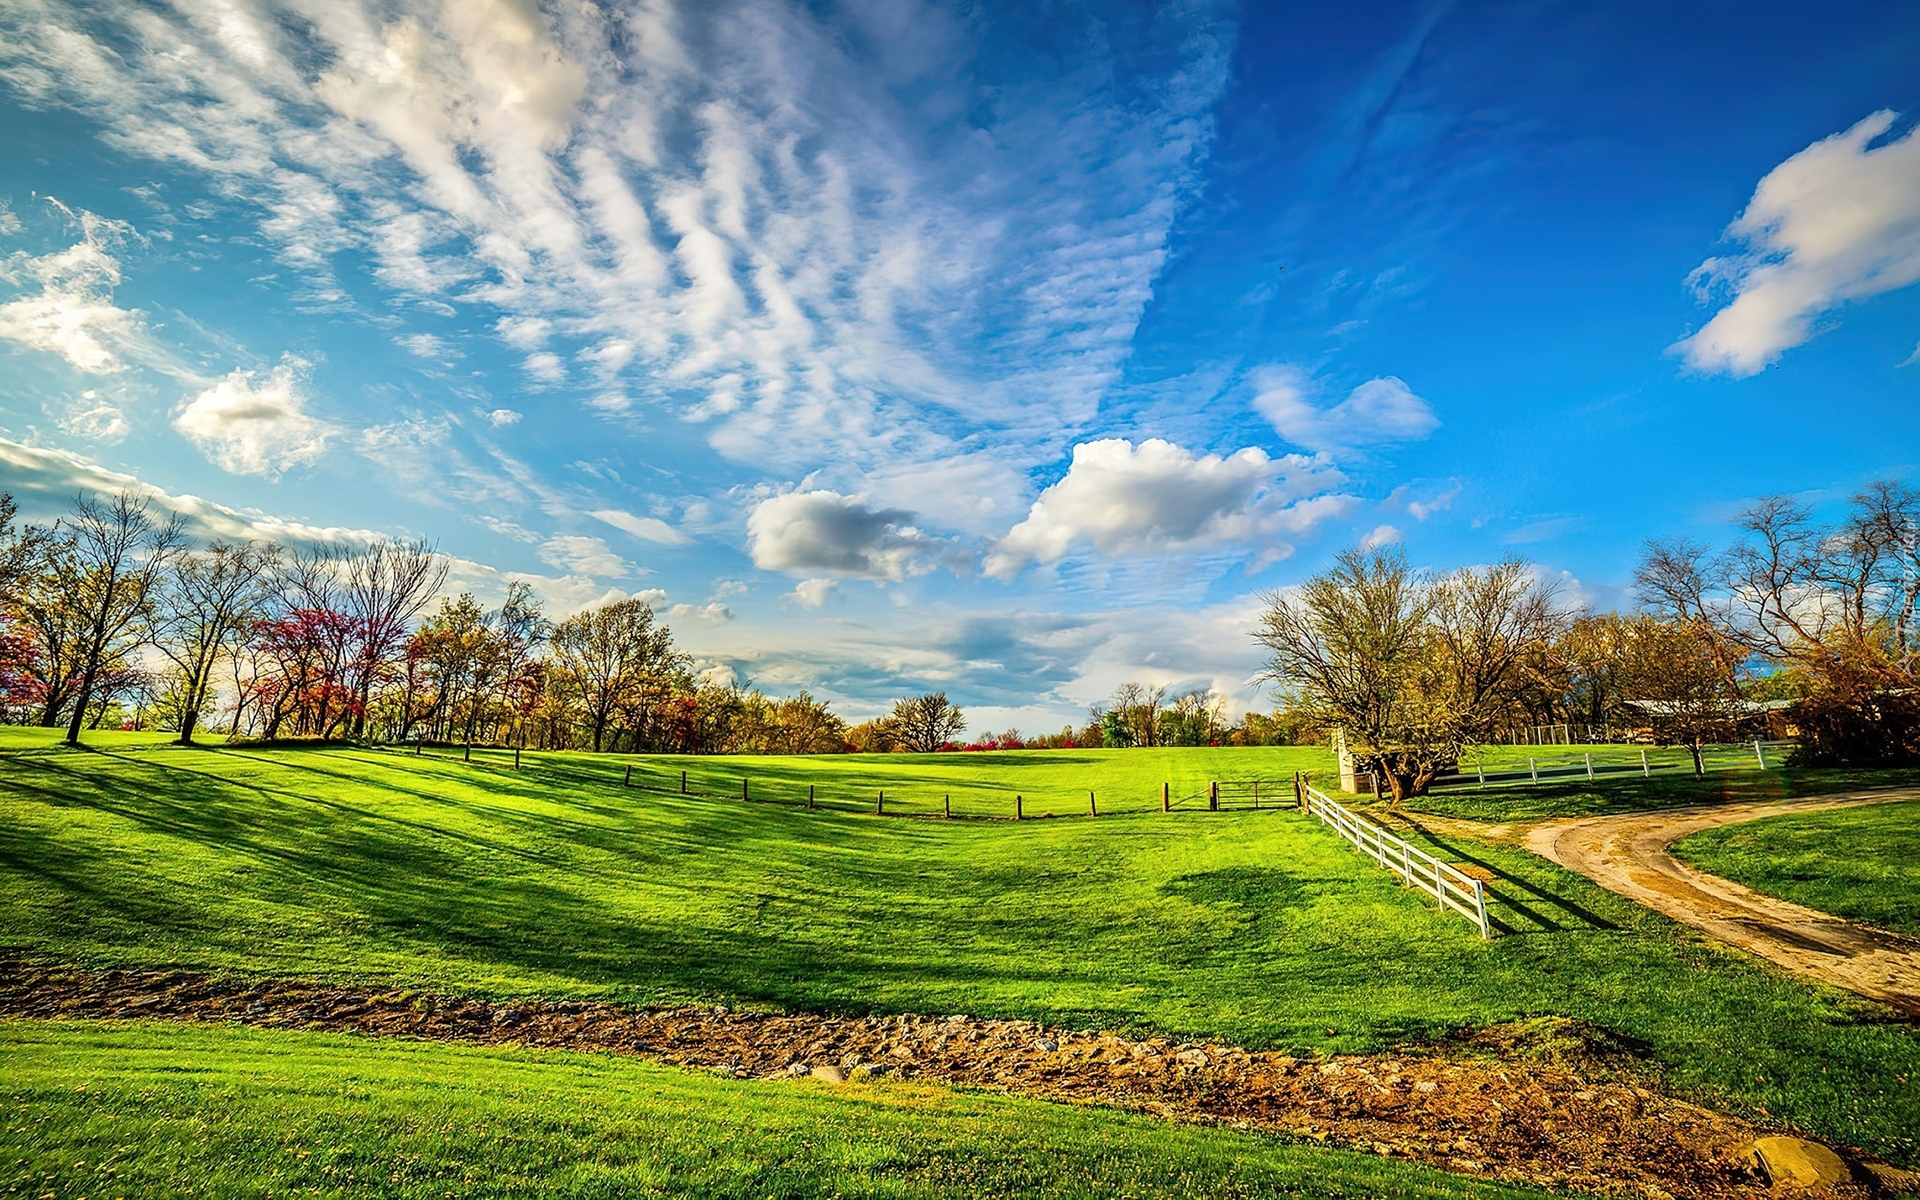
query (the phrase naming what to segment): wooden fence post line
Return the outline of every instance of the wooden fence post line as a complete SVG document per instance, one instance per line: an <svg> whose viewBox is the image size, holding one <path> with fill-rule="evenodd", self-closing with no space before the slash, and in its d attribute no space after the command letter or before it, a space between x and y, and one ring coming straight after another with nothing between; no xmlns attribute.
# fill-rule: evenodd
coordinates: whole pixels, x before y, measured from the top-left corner
<svg viewBox="0 0 1920 1200"><path fill-rule="evenodd" d="M1090 816L1097 816L1097 804L1094 791L1090 790L1089 795Z"/></svg>
<svg viewBox="0 0 1920 1200"><path fill-rule="evenodd" d="M1529 761L1529 768L1532 782L1538 783L1538 773L1536 760L1530 756Z"/></svg>
<svg viewBox="0 0 1920 1200"><path fill-rule="evenodd" d="M631 776L632 768L629 764L625 769L625 773L623 779L623 787L631 787Z"/></svg>
<svg viewBox="0 0 1920 1200"><path fill-rule="evenodd" d="M808 789L807 806L809 810L815 809L815 784L809 784Z"/></svg>
<svg viewBox="0 0 1920 1200"><path fill-rule="evenodd" d="M1259 809L1259 782L1257 779L1252 782L1252 802L1255 809Z"/></svg>
<svg viewBox="0 0 1920 1200"><path fill-rule="evenodd" d="M1591 780L1595 778L1592 756L1589 751L1584 754L1587 778Z"/></svg>
<svg viewBox="0 0 1920 1200"><path fill-rule="evenodd" d="M1482 759L1476 757L1476 768L1479 784L1484 786L1485 780L1484 763Z"/></svg>
<svg viewBox="0 0 1920 1200"><path fill-rule="evenodd" d="M951 814L950 793L943 796L943 817L951 819Z"/></svg>
<svg viewBox="0 0 1920 1200"><path fill-rule="evenodd" d="M1209 811L1218 811L1219 807L1219 793L1217 781L1210 783L1209 800Z"/></svg>
<svg viewBox="0 0 1920 1200"><path fill-rule="evenodd" d="M1647 752L1644 746L1640 748L1640 758L1643 771L1643 777L1650 777L1650 769Z"/></svg>
<svg viewBox="0 0 1920 1200"><path fill-rule="evenodd" d="M742 791L741 797L744 802L749 799L749 778L743 777L742 784Z"/></svg>
<svg viewBox="0 0 1920 1200"><path fill-rule="evenodd" d="M1170 812L1170 784L1163 781L1163 794L1162 798L1163 804L1163 812Z"/></svg>
<svg viewBox="0 0 1920 1200"><path fill-rule="evenodd" d="M1015 820L1019 821L1023 819L1023 798L1018 794L1016 795L1015 816Z"/></svg>
<svg viewBox="0 0 1920 1200"><path fill-rule="evenodd" d="M684 769L681 773L680 784L680 791L682 795L687 794L688 790L688 777L687 773Z"/></svg>
<svg viewBox="0 0 1920 1200"><path fill-rule="evenodd" d="M1765 771L1766 765L1761 740L1756 737L1754 741L1754 747L1760 770Z"/></svg>
<svg viewBox="0 0 1920 1200"><path fill-rule="evenodd" d="M883 815L884 811L884 790L878 792L875 811L877 815Z"/></svg>

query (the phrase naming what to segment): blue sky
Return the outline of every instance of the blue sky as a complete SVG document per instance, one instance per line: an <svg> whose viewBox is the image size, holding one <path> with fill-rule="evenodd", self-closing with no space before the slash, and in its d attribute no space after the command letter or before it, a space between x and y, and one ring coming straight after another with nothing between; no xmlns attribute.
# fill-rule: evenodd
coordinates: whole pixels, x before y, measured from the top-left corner
<svg viewBox="0 0 1920 1200"><path fill-rule="evenodd" d="M0 483L44 516L80 487L142 486L189 512L203 534L303 539L427 533L457 560L456 581L486 597L524 577L557 615L613 595L648 595L707 669L780 692L808 686L857 718L904 691L943 686L983 728L1053 728L1131 677L1261 702L1248 629L1259 590L1293 583L1354 541L1402 541L1417 562L1444 567L1522 552L1591 604L1616 605L1647 536L1717 536L1743 500L1777 491L1835 504L1868 479L1920 472L1920 19L1909 5L1007 5L315 0L73 4L10 0L0 28Z"/></svg>

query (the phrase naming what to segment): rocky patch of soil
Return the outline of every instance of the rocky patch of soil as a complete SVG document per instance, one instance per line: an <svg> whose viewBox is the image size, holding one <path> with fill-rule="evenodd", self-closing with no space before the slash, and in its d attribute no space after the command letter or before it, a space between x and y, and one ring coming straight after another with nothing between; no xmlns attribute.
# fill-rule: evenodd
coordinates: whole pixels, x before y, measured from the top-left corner
<svg viewBox="0 0 1920 1200"><path fill-rule="evenodd" d="M0 964L0 1014L44 1018L172 1019L626 1054L758 1080L808 1076L834 1084L898 1078L1144 1111L1175 1120L1217 1122L1425 1162L1445 1169L1568 1190L1613 1195L1697 1198L1754 1197L1767 1191L1750 1162L1750 1147L1768 1129L1664 1095L1633 1070L1631 1052L1567 1022L1537 1022L1482 1032L1458 1044L1398 1054L1301 1058L1210 1043L1179 1043L960 1016L841 1017L741 1012L715 1007L639 1011L601 1003L531 1001L495 1004L412 991L362 991L288 981L230 980L180 972L88 971L23 963Z"/></svg>

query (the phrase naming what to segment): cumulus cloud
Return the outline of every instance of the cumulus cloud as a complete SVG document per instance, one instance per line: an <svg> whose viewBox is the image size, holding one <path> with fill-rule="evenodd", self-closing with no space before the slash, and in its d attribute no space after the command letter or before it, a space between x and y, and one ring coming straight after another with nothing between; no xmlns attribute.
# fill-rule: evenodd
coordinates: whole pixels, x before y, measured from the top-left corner
<svg viewBox="0 0 1920 1200"><path fill-rule="evenodd" d="M716 602L710 602L703 605L695 605L687 603L674 604L667 611L667 617L676 620L695 620L712 623L732 621L736 617L732 610L723 604Z"/></svg>
<svg viewBox="0 0 1920 1200"><path fill-rule="evenodd" d="M611 509L590 510L586 515L641 539L665 545L683 545L688 543L691 539L665 522L653 517L641 517L623 510Z"/></svg>
<svg viewBox="0 0 1920 1200"><path fill-rule="evenodd" d="M1390 524L1381 524L1365 535L1361 540L1362 548L1373 549L1398 543L1403 539L1402 531Z"/></svg>
<svg viewBox="0 0 1920 1200"><path fill-rule="evenodd" d="M1418 440L1430 435L1440 424L1430 405L1397 377L1389 376L1373 379L1354 388L1344 400L1324 408L1315 403L1316 384L1310 375L1295 366L1274 366L1256 372L1253 379L1256 390L1252 405L1287 441L1322 453L1339 454L1367 448Z"/></svg>
<svg viewBox="0 0 1920 1200"><path fill-rule="evenodd" d="M800 573L821 572L896 581L932 568L931 557L944 550L944 544L914 528L912 512L895 509L875 509L865 495L844 495L827 489L778 495L759 502L748 517L747 528L750 552L756 565L764 569Z"/></svg>
<svg viewBox="0 0 1920 1200"><path fill-rule="evenodd" d="M508 426L518 423L522 419L523 414L515 410L504 408L497 408L485 414L490 426L497 428Z"/></svg>
<svg viewBox="0 0 1920 1200"><path fill-rule="evenodd" d="M289 468L313 461L325 451L330 431L326 425L306 413L306 401L292 367L281 365L262 378L249 371L236 370L179 407L173 419L174 428L200 448L213 463L230 472L276 478Z"/></svg>
<svg viewBox="0 0 1920 1200"><path fill-rule="evenodd" d="M131 226L84 211L76 212L59 208L79 226L83 240L63 250L35 257L19 251L0 261L0 280L30 291L0 306L0 338L31 349L57 355L82 373L104 375L125 371L127 350L144 348L148 337L141 312L116 307L112 294L122 281L120 260L111 252L118 244L137 237Z"/></svg>
<svg viewBox="0 0 1920 1200"><path fill-rule="evenodd" d="M784 598L804 608L813 609L820 609L837 590L838 585L835 580L828 578L814 578L801 581Z"/></svg>
<svg viewBox="0 0 1920 1200"><path fill-rule="evenodd" d="M1693 369L1742 377L1758 374L1785 351L1813 337L1815 319L1840 305L1907 286L1920 279L1920 137L1914 129L1874 147L1870 144L1890 130L1897 115L1884 109L1788 158L1762 179L1746 209L1725 231L1728 239L1745 244L1738 254L1706 259L1688 278L1703 300L1726 294L1732 297L1698 332L1671 347Z"/></svg>
<svg viewBox="0 0 1920 1200"><path fill-rule="evenodd" d="M542 560L568 573L593 577L620 577L630 573L632 567L613 551L604 540L594 537L574 535L561 535L550 539L540 547L538 553Z"/></svg>
<svg viewBox="0 0 1920 1200"><path fill-rule="evenodd" d="M1124 439L1105 439L1076 445L1066 477L1041 492L1024 519L999 540L985 565L988 574L1007 579L1028 562L1052 563L1061 559L1078 543L1106 555L1134 555L1230 548L1248 550L1260 564L1279 560L1293 552L1282 534L1304 533L1353 504L1348 496L1307 495L1338 483L1338 474L1316 471L1298 458L1275 460L1258 448L1246 448L1229 456L1201 455L1161 439L1148 439L1137 446Z"/></svg>

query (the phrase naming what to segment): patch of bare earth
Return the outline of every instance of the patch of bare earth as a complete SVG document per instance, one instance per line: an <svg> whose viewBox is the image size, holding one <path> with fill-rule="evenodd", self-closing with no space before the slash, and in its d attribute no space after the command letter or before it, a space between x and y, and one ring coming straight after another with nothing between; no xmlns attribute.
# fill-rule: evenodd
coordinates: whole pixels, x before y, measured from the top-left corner
<svg viewBox="0 0 1920 1200"><path fill-rule="evenodd" d="M1606 1040L1567 1022L1542 1022L1488 1030L1451 1044L1401 1054L1304 1058L1209 1043L1178 1043L967 1017L774 1015L705 1007L647 1011L589 1002L486 1003L410 991L372 992L285 981L231 980L181 972L89 971L18 962L0 964L0 1015L42 1018L170 1019L636 1055L660 1062L767 1080L809 1075L834 1082L897 1078L1142 1111L1179 1121L1214 1122L1421 1161L1444 1169L1574 1191L1626 1196L1751 1197L1766 1191L1745 1160L1760 1127L1663 1094Z"/></svg>

